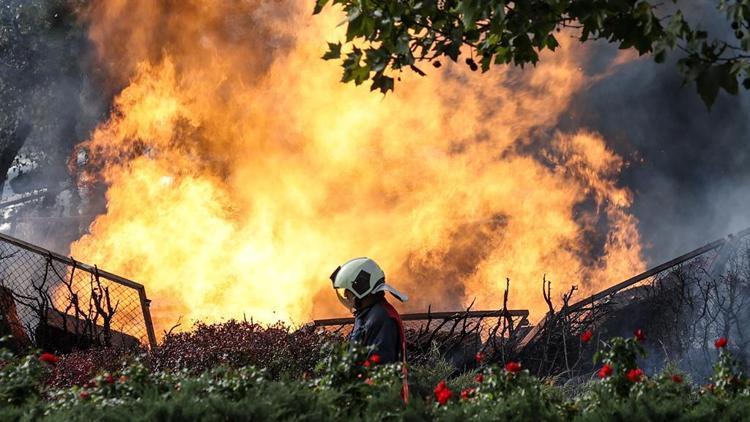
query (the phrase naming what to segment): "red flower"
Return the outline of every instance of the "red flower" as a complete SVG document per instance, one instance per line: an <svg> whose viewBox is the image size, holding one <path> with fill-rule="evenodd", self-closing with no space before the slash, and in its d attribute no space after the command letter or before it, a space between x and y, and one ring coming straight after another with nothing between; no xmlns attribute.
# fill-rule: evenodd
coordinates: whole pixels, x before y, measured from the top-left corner
<svg viewBox="0 0 750 422"><path fill-rule="evenodd" d="M728 342L727 338L723 337L719 337L715 342L715 346L717 349L721 349L726 347Z"/></svg>
<svg viewBox="0 0 750 422"><path fill-rule="evenodd" d="M440 391L444 390L448 388L445 380L441 380L435 388L434 391L436 395L439 391Z"/></svg>
<svg viewBox="0 0 750 422"><path fill-rule="evenodd" d="M124 375L122 375L121 377L120 375L119 382L121 383L125 383L128 379L128 377Z"/></svg>
<svg viewBox="0 0 750 422"><path fill-rule="evenodd" d="M583 343L587 343L592 339L593 335L592 331L590 330L586 330L581 334L580 338Z"/></svg>
<svg viewBox="0 0 750 422"><path fill-rule="evenodd" d="M452 391L446 386L445 380L441 380L438 384L434 390L434 392L436 399L440 405L445 405L449 401L452 396Z"/></svg>
<svg viewBox="0 0 750 422"><path fill-rule="evenodd" d="M84 390L79 393L79 397L84 400L88 399L90 396L89 392Z"/></svg>
<svg viewBox="0 0 750 422"><path fill-rule="evenodd" d="M480 373L475 376L475 381L478 383L482 383L484 378L483 376L484 375Z"/></svg>
<svg viewBox="0 0 750 422"><path fill-rule="evenodd" d="M470 396L474 394L475 390L474 388L469 387L460 392L460 396L462 400L467 400L471 397Z"/></svg>
<svg viewBox="0 0 750 422"><path fill-rule="evenodd" d="M364 383L368 385L373 385L373 382L371 378L368 378L364 380Z"/></svg>
<svg viewBox="0 0 750 422"><path fill-rule="evenodd" d="M436 398L439 404L442 405L446 405L452 396L452 391L448 389L444 390L443 389L440 393L436 394Z"/></svg>
<svg viewBox="0 0 750 422"><path fill-rule="evenodd" d="M613 372L613 368L608 364L604 364L600 369L598 373L599 378L603 379L610 376Z"/></svg>
<svg viewBox="0 0 750 422"><path fill-rule="evenodd" d="M510 373L515 373L520 372L522 368L520 363L511 361L511 362L506 363L505 368L506 371Z"/></svg>
<svg viewBox="0 0 750 422"><path fill-rule="evenodd" d="M479 363L483 362L486 356L485 355L483 352L477 352L475 356L475 360L478 364Z"/></svg>
<svg viewBox="0 0 750 422"><path fill-rule="evenodd" d="M634 333L634 335L635 339L639 342L643 342L647 339L646 338L645 334L642 329L637 329Z"/></svg>
<svg viewBox="0 0 750 422"><path fill-rule="evenodd" d="M636 369L631 369L626 375L627 379L631 382L636 383L641 381L644 375L643 371L639 368L634 368Z"/></svg>
<svg viewBox="0 0 750 422"><path fill-rule="evenodd" d="M56 365L60 360L60 358L50 353L42 353L39 358L40 361L54 365Z"/></svg>
<svg viewBox="0 0 750 422"><path fill-rule="evenodd" d="M379 355L377 354L372 354L374 355L370 356L369 360L372 364L376 364L380 363L381 359Z"/></svg>
<svg viewBox="0 0 750 422"><path fill-rule="evenodd" d="M107 373L104 377L104 381L109 384L113 384L115 382L114 378L111 374Z"/></svg>
<svg viewBox="0 0 750 422"><path fill-rule="evenodd" d="M678 374L675 374L671 376L671 380L675 383L677 384L681 384L683 382L683 378L682 376Z"/></svg>

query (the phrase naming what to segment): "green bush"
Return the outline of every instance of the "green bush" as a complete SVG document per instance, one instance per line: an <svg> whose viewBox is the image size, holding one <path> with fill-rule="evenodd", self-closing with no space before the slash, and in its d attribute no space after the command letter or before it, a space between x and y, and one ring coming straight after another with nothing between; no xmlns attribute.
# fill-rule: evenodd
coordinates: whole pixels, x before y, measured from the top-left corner
<svg viewBox="0 0 750 422"><path fill-rule="evenodd" d="M8 350L0 349L0 408L4 409L10 406L18 406L29 402L33 402L39 398L41 389L41 376L43 368L43 364L35 355L27 355L16 359Z"/></svg>
<svg viewBox="0 0 750 422"><path fill-rule="evenodd" d="M46 420L83 421L303 420L310 421L364 420L453 421L473 420L552 421L575 420L585 421L696 420L745 420L750 411L750 384L731 355L717 344L718 357L710 385L698 386L687 382L687 377L668 366L662 373L649 376L639 369L638 363L645 355L639 339L616 338L605 344L597 358L600 363L599 379L591 381L573 390L534 377L518 362L487 366L481 371L451 377L450 366L436 355L434 365L413 366L410 377L410 399L406 405L401 398L402 376L400 364L381 365L376 355L368 357L368 350L332 343L321 348L321 358L313 371L297 378L281 378L261 367L229 365L208 367L201 372L184 368L157 370L142 360L133 358L116 370L102 371L82 385L61 387L44 381L59 363L55 356L12 356L6 351L0 352L0 421Z"/></svg>

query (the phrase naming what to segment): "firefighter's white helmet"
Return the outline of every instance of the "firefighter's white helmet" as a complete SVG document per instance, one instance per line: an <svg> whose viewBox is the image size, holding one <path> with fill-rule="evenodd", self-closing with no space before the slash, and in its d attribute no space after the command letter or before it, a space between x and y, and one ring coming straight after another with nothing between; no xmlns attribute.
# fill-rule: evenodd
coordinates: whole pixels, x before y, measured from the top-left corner
<svg viewBox="0 0 750 422"><path fill-rule="evenodd" d="M331 274L330 278L336 291L340 301L347 307L351 307L349 302L345 296L345 290L350 291L356 298L361 299L370 294L384 291L388 292L404 303L409 297L391 286L385 283L385 275L383 271L374 260L364 257L352 259L340 266Z"/></svg>

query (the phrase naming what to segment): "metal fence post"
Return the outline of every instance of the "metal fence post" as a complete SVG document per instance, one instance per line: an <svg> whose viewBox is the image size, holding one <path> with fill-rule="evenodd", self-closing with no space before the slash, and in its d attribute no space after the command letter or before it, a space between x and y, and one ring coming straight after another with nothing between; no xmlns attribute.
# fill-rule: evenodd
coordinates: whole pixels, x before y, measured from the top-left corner
<svg viewBox="0 0 750 422"><path fill-rule="evenodd" d="M146 296L145 288L141 287L138 291L147 332L149 344L152 349L156 347L157 344L154 330L150 312L150 300Z"/></svg>

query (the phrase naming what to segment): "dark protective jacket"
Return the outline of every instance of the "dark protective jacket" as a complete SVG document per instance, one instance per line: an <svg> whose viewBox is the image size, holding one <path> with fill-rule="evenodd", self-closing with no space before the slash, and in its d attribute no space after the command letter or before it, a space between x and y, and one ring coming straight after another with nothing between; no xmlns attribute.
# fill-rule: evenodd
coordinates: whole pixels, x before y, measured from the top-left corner
<svg viewBox="0 0 750 422"><path fill-rule="evenodd" d="M350 336L350 343L365 346L374 346L370 354L378 354L382 363L394 363L402 360L402 336L399 317L394 308L383 298L370 306L362 309L358 309L355 315L354 326Z"/></svg>

